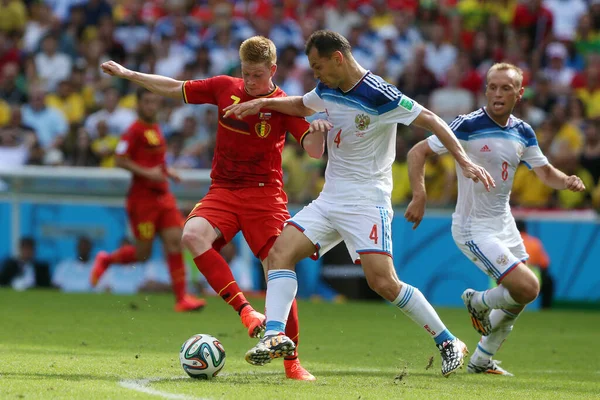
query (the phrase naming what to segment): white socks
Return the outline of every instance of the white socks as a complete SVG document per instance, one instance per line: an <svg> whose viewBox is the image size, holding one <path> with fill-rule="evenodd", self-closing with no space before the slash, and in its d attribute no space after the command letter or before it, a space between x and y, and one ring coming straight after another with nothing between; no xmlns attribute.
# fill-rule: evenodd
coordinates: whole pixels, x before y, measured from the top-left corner
<svg viewBox="0 0 600 400"><path fill-rule="evenodd" d="M399 295L392 303L399 308L409 317L415 322L426 330L434 339L437 345L444 342L455 338L446 328L434 309L418 289L403 282L401 288Z"/></svg>
<svg viewBox="0 0 600 400"><path fill-rule="evenodd" d="M492 357L499 349L502 344L513 328L513 326L519 314L514 314L508 311L500 309L493 309L490 314L490 319L492 328L492 332L487 336L482 336L481 340L478 345L470 361L477 365L486 365Z"/></svg>
<svg viewBox="0 0 600 400"><path fill-rule="evenodd" d="M265 335L275 335L285 331L285 327L292 304L297 292L298 285L295 271L282 269L278 270L272 270L268 271L267 280L266 306L266 330Z"/></svg>
<svg viewBox="0 0 600 400"><path fill-rule="evenodd" d="M483 292L478 292L473 296L472 305L481 310L490 309L506 309L515 308L521 306L519 303L512 298L508 290L504 286L500 285L498 286Z"/></svg>

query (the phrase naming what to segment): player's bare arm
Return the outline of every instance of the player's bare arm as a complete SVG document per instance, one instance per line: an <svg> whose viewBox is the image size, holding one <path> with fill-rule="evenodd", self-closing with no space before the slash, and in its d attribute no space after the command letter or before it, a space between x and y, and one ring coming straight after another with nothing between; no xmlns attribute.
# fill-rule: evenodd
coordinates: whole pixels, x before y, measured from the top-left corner
<svg viewBox="0 0 600 400"><path fill-rule="evenodd" d="M134 174L156 182L164 181L166 179L165 172L161 166L157 166L149 168L143 167L129 158L125 156L118 156L115 160L116 166L128 170Z"/></svg>
<svg viewBox="0 0 600 400"><path fill-rule="evenodd" d="M422 140L409 151L407 158L409 178L413 196L411 201L407 207L404 217L409 222L413 223L413 230L418 227L424 216L427 198L425 183L425 164L427 157L434 154L426 140Z"/></svg>
<svg viewBox="0 0 600 400"><path fill-rule="evenodd" d="M433 132L440 140L447 150L451 153L458 163L464 176L476 182L480 181L484 184L485 188L489 191L491 187L495 187L495 181L485 168L474 164L467 155L448 125L434 113L424 107L422 111L419 115L413 122L415 125Z"/></svg>
<svg viewBox="0 0 600 400"><path fill-rule="evenodd" d="M287 96L289 97L263 98L255 99L247 102L230 105L223 110L225 113L224 118L233 115L238 119L242 119L247 116L258 114L260 110L265 108L285 114L293 116L306 117L314 114L315 111L305 106L301 96Z"/></svg>
<svg viewBox="0 0 600 400"><path fill-rule="evenodd" d="M169 167L166 168L166 173L167 177L174 181L174 182L178 183L182 181L181 175L179 173L176 169Z"/></svg>
<svg viewBox="0 0 600 400"><path fill-rule="evenodd" d="M324 152L325 140L327 134L334 126L328 121L322 119L318 119L311 122L309 132L305 137L302 142L303 147L310 157L317 159L321 158Z"/></svg>
<svg viewBox="0 0 600 400"><path fill-rule="evenodd" d="M558 190L569 190L575 192L580 192L585 191L586 187L580 178L575 175L567 175L550 164L547 164L541 167L534 168L534 171L541 181L548 186Z"/></svg>
<svg viewBox="0 0 600 400"><path fill-rule="evenodd" d="M176 99L181 99L183 95L182 92L182 86L184 82L163 76L152 74L147 74L131 70L111 60L100 65L104 73L131 81L159 95Z"/></svg>

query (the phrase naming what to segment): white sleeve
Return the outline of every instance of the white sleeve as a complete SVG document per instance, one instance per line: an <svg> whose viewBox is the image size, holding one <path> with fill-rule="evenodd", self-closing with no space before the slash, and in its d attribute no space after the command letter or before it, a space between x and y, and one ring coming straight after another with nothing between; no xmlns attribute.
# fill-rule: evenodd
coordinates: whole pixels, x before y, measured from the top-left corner
<svg viewBox="0 0 600 400"><path fill-rule="evenodd" d="M399 100L390 102L378 108L379 115L382 123L399 123L405 125L409 125L416 119L423 109L421 105L415 101L404 95L402 95Z"/></svg>
<svg viewBox="0 0 600 400"><path fill-rule="evenodd" d="M443 154L447 153L448 151L436 135L432 135L426 139L430 148L436 153L440 155Z"/></svg>
<svg viewBox="0 0 600 400"><path fill-rule="evenodd" d="M520 160L530 169L541 167L549 163L547 159L542 152L538 145L532 146L527 146Z"/></svg>
<svg viewBox="0 0 600 400"><path fill-rule="evenodd" d="M324 112L326 109L324 100L316 93L316 88L310 92L306 93L303 97L303 102L304 106L313 110L317 112Z"/></svg>

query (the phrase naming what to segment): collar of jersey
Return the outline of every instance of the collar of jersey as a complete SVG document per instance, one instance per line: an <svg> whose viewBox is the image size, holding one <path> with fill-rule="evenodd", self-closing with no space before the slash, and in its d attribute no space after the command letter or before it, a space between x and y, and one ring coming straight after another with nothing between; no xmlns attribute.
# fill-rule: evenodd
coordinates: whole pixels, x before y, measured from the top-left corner
<svg viewBox="0 0 600 400"><path fill-rule="evenodd" d="M483 110L485 115L496 125L502 129L507 129L511 127L511 123L512 115L510 115L506 125L504 126L501 125L497 122L488 114L485 106L481 108Z"/></svg>
<svg viewBox="0 0 600 400"><path fill-rule="evenodd" d="M247 91L245 87L244 88L245 93L253 97L260 98L273 96L272 95L277 91L278 87L275 83L274 85L274 89L270 92L266 94L254 96L255 95L250 95Z"/></svg>
<svg viewBox="0 0 600 400"><path fill-rule="evenodd" d="M346 95L350 93L363 82L366 76L372 72L369 70L367 70L360 80L355 83L348 91L343 91L343 90L338 88L339 92L343 94L344 95Z"/></svg>

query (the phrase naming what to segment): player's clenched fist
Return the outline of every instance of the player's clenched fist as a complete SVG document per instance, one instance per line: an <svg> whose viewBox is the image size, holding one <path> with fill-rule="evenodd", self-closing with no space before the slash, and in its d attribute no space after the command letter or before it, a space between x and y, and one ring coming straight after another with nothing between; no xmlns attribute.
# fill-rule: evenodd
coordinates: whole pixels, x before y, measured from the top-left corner
<svg viewBox="0 0 600 400"><path fill-rule="evenodd" d="M581 179L577 176L575 175L570 175L572 176L568 176L565 182L566 189L567 189L574 192L581 192L585 190L586 188L584 184Z"/></svg>
<svg viewBox="0 0 600 400"><path fill-rule="evenodd" d="M131 71L118 63L115 62L111 60L112 61L105 62L101 64L101 68L103 72L109 75L123 78L127 76L127 74Z"/></svg>

